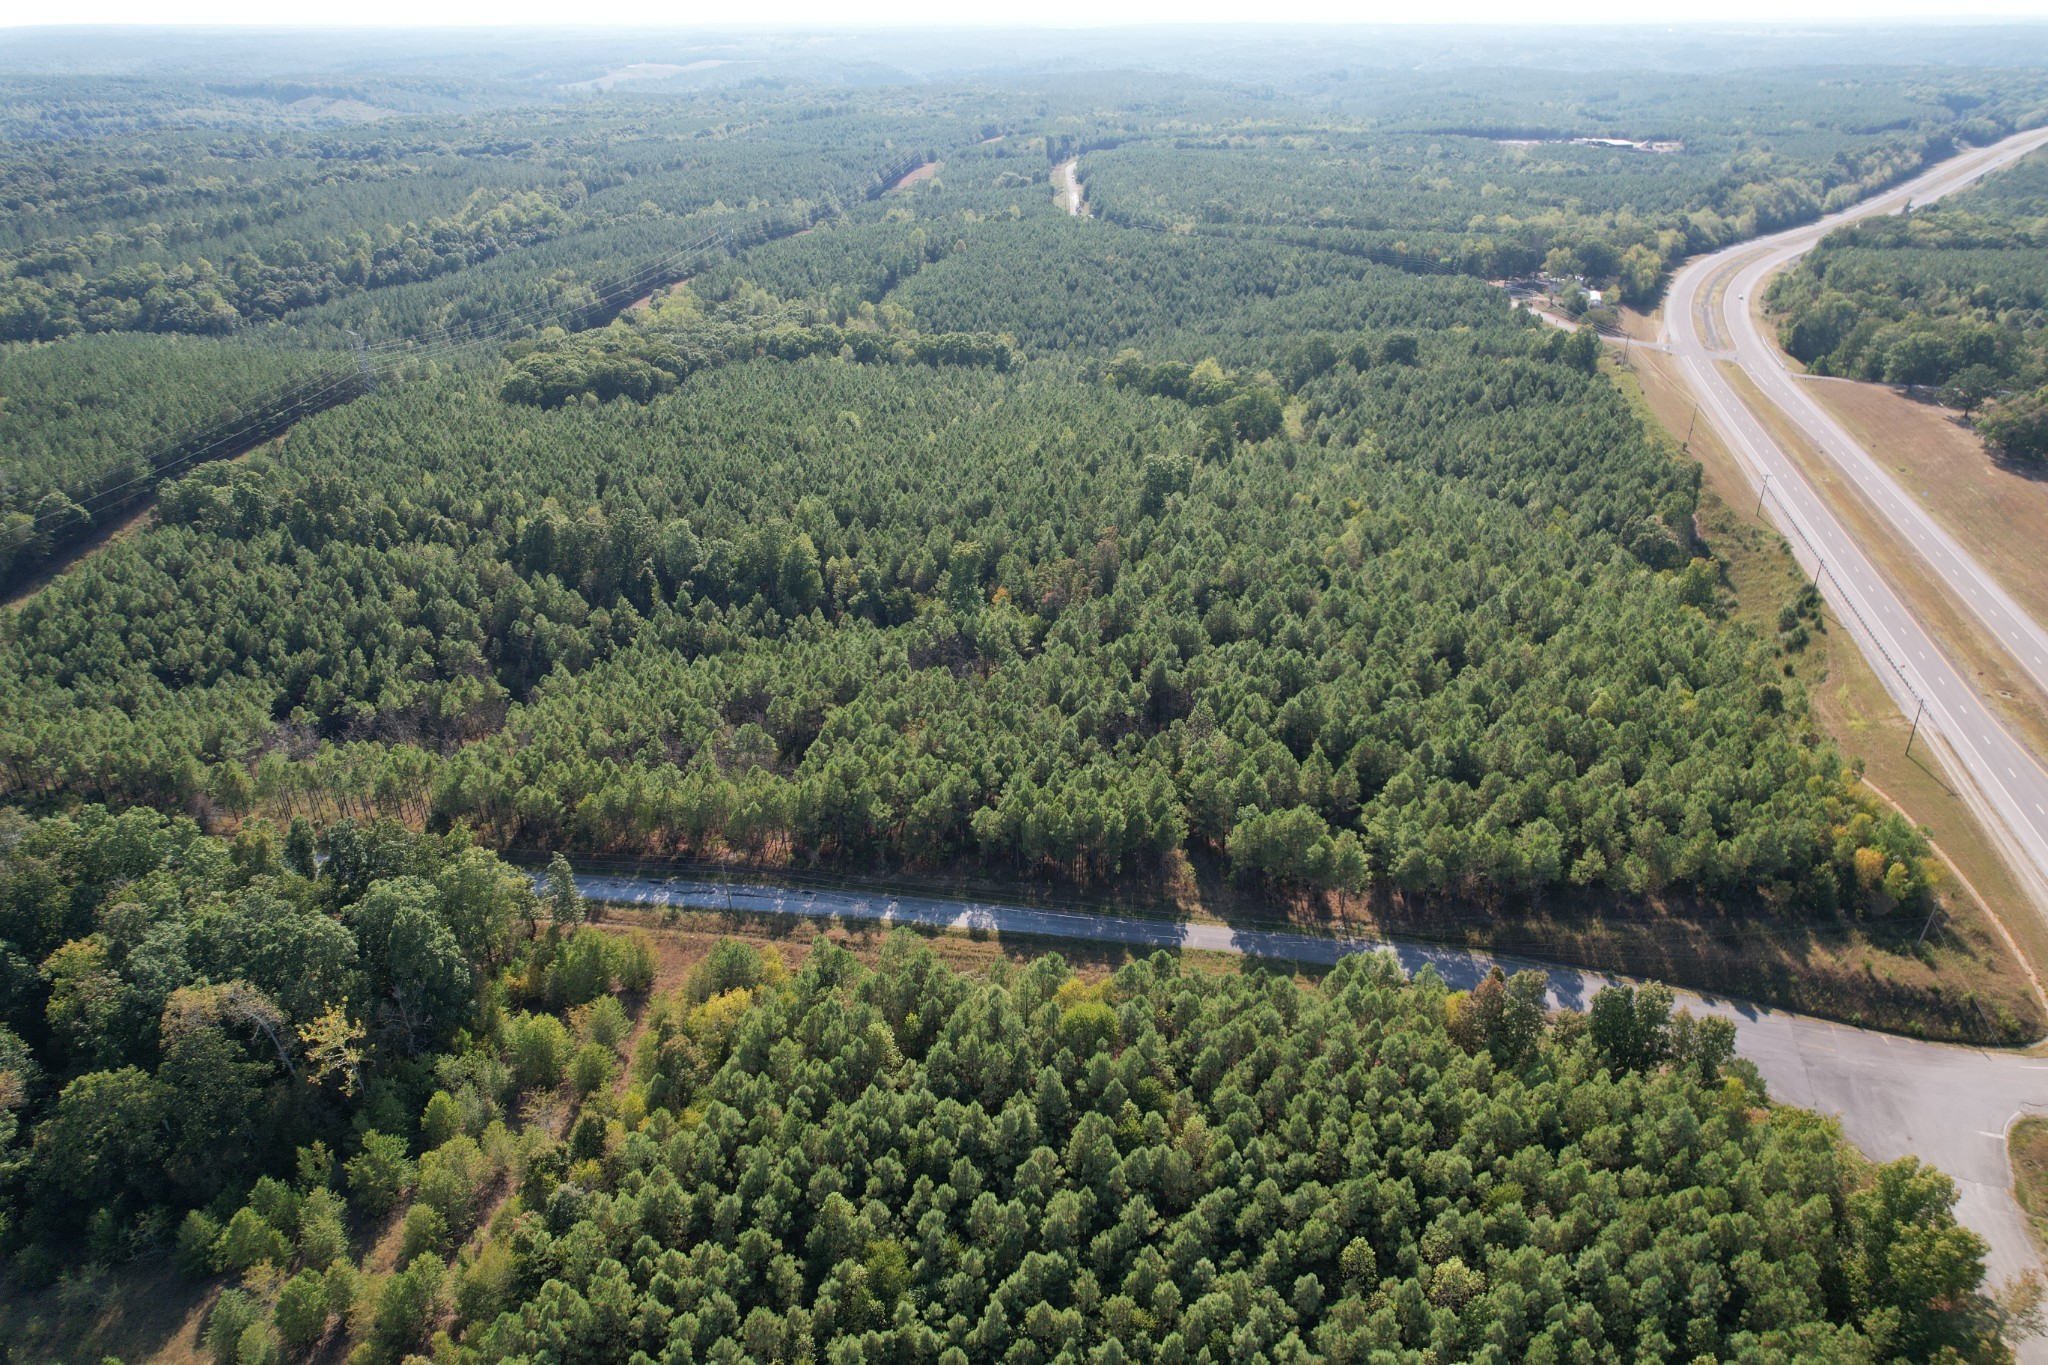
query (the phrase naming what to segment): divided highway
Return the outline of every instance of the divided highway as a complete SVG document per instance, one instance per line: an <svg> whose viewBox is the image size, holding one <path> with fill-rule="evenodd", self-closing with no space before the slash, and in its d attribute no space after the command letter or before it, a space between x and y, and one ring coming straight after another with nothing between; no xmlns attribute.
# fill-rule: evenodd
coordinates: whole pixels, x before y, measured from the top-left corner
<svg viewBox="0 0 2048 1365"><path fill-rule="evenodd" d="M1950 663L1717 366L1731 360L1877 504L1935 573L1976 613L2021 669L2048 690L2048 634L1801 388L1750 314L1749 302L1769 276L1844 222L1948 194L2048 143L2045 128L1951 159L1913 181L1810 225L1748 242L1690 263L1675 276L1666 310L1665 342L1706 416L1760 487L1768 477L1767 508L1908 714L1924 701L1923 733L1933 730L1959 761L1966 794L2048 915L2048 770L2000 725L1960 668ZM1959 1187L1958 1217L1987 1240L1989 1279L1995 1285L2039 1264L2022 1214L2012 1196L2003 1135L2021 1113L2048 1109L2048 1059L1914 1041L1696 993L1678 992L1681 1005L1735 1022L1740 1053L1758 1065L1775 1099L1839 1116L1846 1136L1875 1160L1912 1154L1950 1173ZM1454 988L1470 987L1494 964L1545 972L1553 1007L1583 1008L1608 977L1582 970L1434 946L1089 914L1013 905L680 879L587 874L577 880L586 897L615 904L877 922L1146 948L1207 950L1324 964L1359 951L1389 951L1411 973L1430 965ZM2022 1359L2048 1359L2048 1343L2023 1344Z"/></svg>
<svg viewBox="0 0 2048 1365"><path fill-rule="evenodd" d="M2048 634L1803 390L1752 315L1751 303L1768 277L1845 222L1932 201L2048 145L2048 129L2037 129L1951 159L1907 183L1812 224L1735 246L1687 264L1674 278L1665 309L1664 338L1700 408L1760 489L1767 487L1766 508L1906 714L1914 715L1924 702L1923 733L1931 729L1956 758L1960 786L2042 914L2048 915L2048 769L2000 723L1964 668L1944 657L1929 633L1724 374L1719 362L1734 362L1772 404L1808 435L1891 521L1924 568L1968 604L2021 670L2048 688Z"/></svg>
<svg viewBox="0 0 2048 1365"><path fill-rule="evenodd" d="M1682 1006L1731 1019L1737 1028L1739 1054L1756 1063L1775 1100L1840 1116L1845 1136L1878 1161L1911 1154L1940 1167L1958 1183L1958 1219L1988 1241L1988 1282L2000 1285L2037 1263L2023 1216L2012 1196L2004 1136L2007 1125L2023 1112L2048 1107L2048 1059L1910 1040L1729 1000L1678 992ZM979 933L1012 934L1148 950L1197 949L1321 965L1364 950L1389 952L1411 973L1431 966L1452 988L1469 989L1496 963L1511 971L1534 968L1547 974L1551 1007L1582 1009L1611 978L1584 970L1439 946L1065 911L1007 904L690 879L578 874L580 892L593 900L648 909L672 907L766 916L865 921ZM2042 1343L2029 1343L2026 1360L2046 1355Z"/></svg>

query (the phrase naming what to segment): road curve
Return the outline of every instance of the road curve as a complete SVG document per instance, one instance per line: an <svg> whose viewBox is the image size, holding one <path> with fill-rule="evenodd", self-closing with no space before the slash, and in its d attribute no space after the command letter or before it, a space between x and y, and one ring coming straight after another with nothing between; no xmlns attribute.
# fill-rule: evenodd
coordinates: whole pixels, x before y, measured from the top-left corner
<svg viewBox="0 0 2048 1365"><path fill-rule="evenodd" d="M1758 1065L1775 1100L1838 1115L1846 1136L1875 1160L1914 1155L1943 1169L1958 1182L1958 1218L1987 1240L1989 1283L2000 1284L2038 1263L2022 1215L2012 1196L2003 1133L2025 1111L2048 1109L2048 1059L1909 1040L1698 993L1678 992L1681 1005L1735 1022L1740 1053ZM1332 964L1347 954L1388 951L1412 974L1428 965L1454 988L1470 988L1494 965L1545 972L1552 1007L1582 1009L1611 977L1592 971L1433 945L1073 912L1010 904L678 878L577 874L583 895L607 904L723 911L738 915L829 918L1163 950L1198 949L1312 964Z"/></svg>
<svg viewBox="0 0 2048 1365"><path fill-rule="evenodd" d="M2048 690L2048 631L2014 600L1974 558L1799 382L1749 306L1772 275L1799 258L1840 222L1832 219L1776 236L1734 251L1707 258L1701 265L1725 259L1717 270L1701 272L1701 280L1727 279L1723 298L1736 306L1714 322L1733 343L1734 357L1755 384L1849 477L1981 621L2024 672ZM1894 212L1906 202L1925 204L1961 188L2048 143L2048 129L2038 129L1953 160L1902 189L1860 204L1847 216Z"/></svg>
<svg viewBox="0 0 2048 1365"><path fill-rule="evenodd" d="M2048 634L2009 598L1963 548L1906 495L1872 458L1799 387L1770 339L1761 334L1748 305L1767 276L1845 222L1941 197L2048 143L2048 129L2037 129L1952 159L1903 185L1812 224L1756 240L1698 259L1675 275L1667 301L1663 336L1700 408L1759 487L1768 487L1764 506L1846 624L1903 711L1912 716L1924 702L1923 732L1931 728L1955 757L1964 793L2030 893L2037 912L2048 915L2048 768L2000 723L1963 668L1945 658L1931 636L1716 364L1733 360L1773 404L1782 408L1894 523L1921 563L1975 611L2021 669L2048 686Z"/></svg>

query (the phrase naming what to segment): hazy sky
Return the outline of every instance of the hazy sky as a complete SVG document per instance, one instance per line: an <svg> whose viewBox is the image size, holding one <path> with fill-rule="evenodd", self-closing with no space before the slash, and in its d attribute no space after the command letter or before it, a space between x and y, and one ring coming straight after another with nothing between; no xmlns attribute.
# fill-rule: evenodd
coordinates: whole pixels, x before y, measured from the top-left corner
<svg viewBox="0 0 2048 1365"><path fill-rule="evenodd" d="M955 0L755 0L741 7L671 0L606 0L590 5L565 5L559 0L360 0L287 4L274 0L71 0L61 5L0 4L0 24L55 23L389 25L559 24L657 26L803 25L820 26L1016 24L1074 26L1167 22L1496 23L1513 25L1614 22L1848 21L1914 18L2004 17L2048 18L2048 0L1784 0L1691 0L1647 10L1640 0L1263 0L1033 0L1021 5L964 5Z"/></svg>

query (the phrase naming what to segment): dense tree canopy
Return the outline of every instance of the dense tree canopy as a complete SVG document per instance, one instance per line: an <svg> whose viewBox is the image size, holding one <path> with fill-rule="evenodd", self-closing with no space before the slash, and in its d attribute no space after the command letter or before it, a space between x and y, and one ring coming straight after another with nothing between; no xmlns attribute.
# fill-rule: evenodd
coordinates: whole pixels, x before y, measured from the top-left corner
<svg viewBox="0 0 2048 1365"><path fill-rule="evenodd" d="M1188 972L1164 954L1090 983L1052 955L978 979L954 973L907 933L889 939L873 971L822 939L792 975L776 955L726 940L660 991L645 935L595 929L562 866L535 883L479 849L374 823L210 839L184 820L92 810L4 828L0 864L0 946L9 974L0 1046L6 1121L0 1180L19 1275L49 1275L71 1254L111 1260L166 1245L192 1274L239 1273L206 1318L205 1338L218 1361L309 1349L343 1319L369 1360L396 1361L441 1324L456 1360L1082 1358L1141 1360L1475 1358L2001 1360L1996 1311L1978 1295L1983 1245L1954 1224L1949 1181L1909 1161L1870 1168L1814 1116L1769 1108L1726 1023L1676 1015L1660 988L1603 992L1586 1018L1547 1016L1539 977L1495 975L1466 996L1367 954L1309 988L1284 975ZM395 1272L371 1273L366 1255L383 1218L403 1233ZM566 1126L534 1121L568 1099Z"/></svg>
<svg viewBox="0 0 2048 1365"><path fill-rule="evenodd" d="M1467 996L1358 958L1316 983L1153 960L1085 981L1054 956L967 976L901 937L869 968L823 939L802 960L611 924L578 894L570 857L623 855L1102 884L1226 873L1251 897L1497 916L1620 905L1828 919L1926 913L1937 870L1922 832L1872 797L1816 728L1788 657L1819 624L1810 597L1784 604L1776 639L1731 620L1729 584L1694 523L1701 482L1606 381L1597 337L1539 326L1485 281L1541 266L1647 299L1679 254L1813 215L2043 114L2036 72L1950 67L1759 71L1726 50L1717 76L1299 66L1234 51L1222 78L1070 72L961 79L951 48L836 67L814 52L608 67L571 37L510 75L500 54L354 58L294 76L259 39L211 35L199 49L165 35L120 78L0 73L0 585L13 589L153 497L149 515L0 614L0 1248L24 1290L86 1265L165 1255L213 1292L201 1342L217 1365L309 1358L568 1361L2002 1360L1977 1243L1938 1172L1862 1162L1821 1119L1771 1107L1724 1023L1674 1014L1659 987L1605 991L1584 1018L1547 1014L1540 979L1491 977ZM1983 274L1966 312L1948 275L1856 335L1884 370L1937 332L2017 386L2039 384L2022 251L2040 237L2019 198L1923 216L1821 253L1829 300L1869 290L1857 253L1943 257ZM1984 420L2019 450L2042 406L2012 392ZM1061 213L1049 172L1076 164L1093 216Z"/></svg>
<svg viewBox="0 0 2048 1365"><path fill-rule="evenodd" d="M1306 348L1294 390L1218 366L1116 360L1097 381L1050 360L1016 368L864 366L836 356L732 362L651 403L533 411L474 381L409 387L309 422L287 443L287 466L203 472L166 493L158 532L71 575L15 617L6 780L18 791L292 811L333 786L390 815L469 823L499 839L612 850L794 847L814 856L933 864L965 856L1104 872L1196 842L1226 850L1243 820L1297 810L1359 848L1338 862L1246 857L1278 878L1413 889L1690 886L1878 908L1921 895L1919 836L1858 796L1761 644L1715 620L1713 585L1690 545L1693 474L1655 448L1565 339L1489 309L1466 332L1418 350L1369 335ZM277 750L280 723L330 741L311 765ZM432 475L424 496L402 493L401 470Z"/></svg>
<svg viewBox="0 0 2048 1365"><path fill-rule="evenodd" d="M1779 337L1789 352L1818 372L1897 385L1936 388L1943 401L1977 415L1977 427L1995 444L2021 459L2048 458L2048 426L2040 415L2048 396L2048 229L2048 158L2039 155L1935 204L1901 215L1871 219L1833 232L1793 270L1773 281L1768 300L1780 316Z"/></svg>
<svg viewBox="0 0 2048 1365"><path fill-rule="evenodd" d="M1661 1044L1615 1049L1600 1030L1517 1018L1363 956L1311 991L1282 976L1189 974L1164 956L1088 985L1052 956L986 982L959 977L899 936L872 973L825 945L790 979L738 948L711 957L641 1043L625 1100L588 1103L561 1155L530 1164L517 1215L457 1276L462 1360L602 1359L1131 1360L1998 1359L2001 1351L1972 1295L1981 1248L1951 1223L1949 1182L1913 1162L1864 1169L1809 1115L1757 1111L1754 1081L1719 1077L1725 1052L1659 1000L1616 1000L1660 1032ZM1520 979L1486 989L1526 997Z"/></svg>
<svg viewBox="0 0 2048 1365"><path fill-rule="evenodd" d="M73 815L27 824L12 818L0 834L0 952L9 966L0 1037L22 1048L10 1102L26 1108L32 1142L7 1224L47 1250L85 1235L95 1255L117 1256L166 1234L177 1209L241 1194L258 1175L288 1168L295 1146L342 1140L350 1115L412 1106L405 1059L432 1055L473 1017L478 976L504 960L535 911L530 883L487 853L458 841L424 840L387 825L331 829L325 870L316 876L268 831L248 829L231 842L203 836L191 821L134 808L117 816L91 806Z"/></svg>

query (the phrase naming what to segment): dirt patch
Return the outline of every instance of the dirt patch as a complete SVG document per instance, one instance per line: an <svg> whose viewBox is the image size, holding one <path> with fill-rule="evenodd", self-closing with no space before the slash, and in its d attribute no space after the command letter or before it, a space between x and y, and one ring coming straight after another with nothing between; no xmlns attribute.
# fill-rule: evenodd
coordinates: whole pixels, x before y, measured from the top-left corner
<svg viewBox="0 0 2048 1365"><path fill-rule="evenodd" d="M1958 412L1911 399L1889 387L1844 380L1808 379L1804 387L1930 511L2037 621L2048 621L2048 557L2040 548L2048 542L2048 483L1998 462Z"/></svg>
<svg viewBox="0 0 2048 1365"><path fill-rule="evenodd" d="M890 193L902 190L921 182L932 178L938 174L944 163L933 161L918 167L902 176L884 191Z"/></svg>

